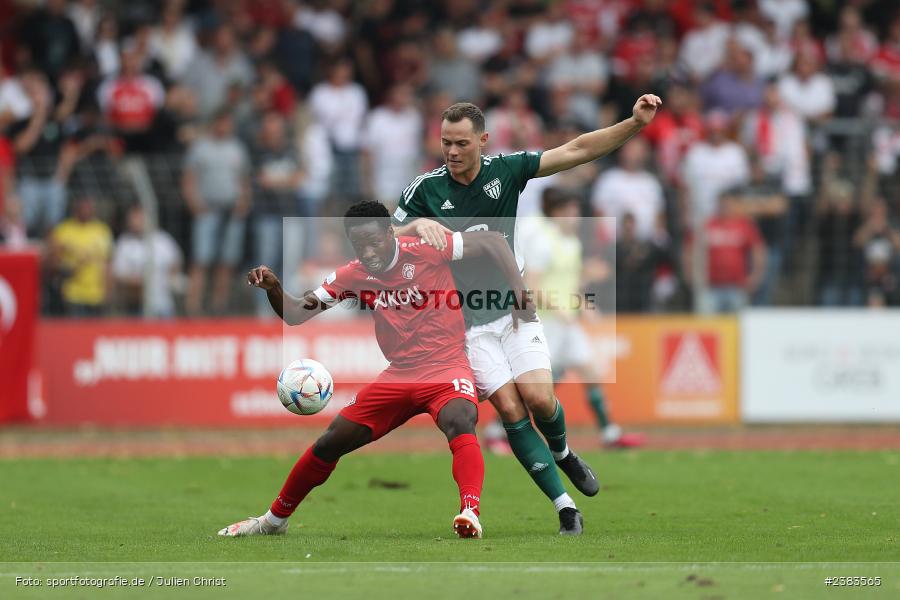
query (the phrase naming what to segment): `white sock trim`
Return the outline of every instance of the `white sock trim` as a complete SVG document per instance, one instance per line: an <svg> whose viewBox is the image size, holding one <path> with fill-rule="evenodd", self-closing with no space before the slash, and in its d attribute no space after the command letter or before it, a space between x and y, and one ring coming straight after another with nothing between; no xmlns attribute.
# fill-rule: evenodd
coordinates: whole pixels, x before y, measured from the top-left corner
<svg viewBox="0 0 900 600"><path fill-rule="evenodd" d="M554 459L554 461L559 462L565 458L569 455L570 451L567 444L564 449L560 452L556 452L551 450L551 453Z"/></svg>
<svg viewBox="0 0 900 600"><path fill-rule="evenodd" d="M269 509L264 516L267 521L271 524L277 527L283 524L287 520L286 516L285 518L279 517L275 515Z"/></svg>
<svg viewBox="0 0 900 600"><path fill-rule="evenodd" d="M554 505L558 513L564 508L577 508L573 500L568 493L564 493L557 498L553 500Z"/></svg>

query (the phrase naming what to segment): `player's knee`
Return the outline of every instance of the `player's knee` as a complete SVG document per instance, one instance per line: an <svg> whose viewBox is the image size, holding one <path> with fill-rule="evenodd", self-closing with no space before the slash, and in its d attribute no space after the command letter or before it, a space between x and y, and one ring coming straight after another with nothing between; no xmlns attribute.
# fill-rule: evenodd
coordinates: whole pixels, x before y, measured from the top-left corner
<svg viewBox="0 0 900 600"><path fill-rule="evenodd" d="M477 407L471 402L464 400L453 401L442 409L438 419L438 424L440 428L445 434L449 441L460 435L467 434L474 434L478 416Z"/></svg>
<svg viewBox="0 0 900 600"><path fill-rule="evenodd" d="M315 456L324 461L329 462L335 462L346 453L328 432L327 433L323 435L314 443L312 451Z"/></svg>
<svg viewBox="0 0 900 600"><path fill-rule="evenodd" d="M531 413L542 415L555 412L556 406L556 400L552 385L532 385L526 386L519 390L524 404L525 404Z"/></svg>
<svg viewBox="0 0 900 600"><path fill-rule="evenodd" d="M491 401L495 409L503 422L512 423L516 422L528 417L528 411L518 396L514 395L504 395L502 396L492 397Z"/></svg>

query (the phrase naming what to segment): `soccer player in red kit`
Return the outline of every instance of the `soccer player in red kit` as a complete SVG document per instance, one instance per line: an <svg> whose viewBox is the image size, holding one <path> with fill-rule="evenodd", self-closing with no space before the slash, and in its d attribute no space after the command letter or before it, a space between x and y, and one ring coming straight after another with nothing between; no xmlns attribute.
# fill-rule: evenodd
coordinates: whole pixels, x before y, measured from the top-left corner
<svg viewBox="0 0 900 600"><path fill-rule="evenodd" d="M461 309L462 298L457 294L449 262L465 258L487 257L497 264L517 298L525 298L524 283L510 247L499 232L448 233L446 248L438 250L416 237L395 237L386 206L375 202L361 202L349 207L343 222L357 258L328 276L322 286L299 299L286 293L274 273L263 265L248 272L248 283L264 289L274 310L288 325L300 324L338 302L352 297L373 314L377 341L390 365L336 416L324 434L300 457L267 514L235 523L219 531L219 535L231 537L285 533L288 518L311 490L327 480L340 457L387 434L417 414L429 413L446 437L453 455L452 474L459 488L461 512L454 518L453 527L459 537L482 537L479 508L485 465L475 433L478 411L472 372L464 349L465 327ZM512 309L514 320L535 321L534 305L529 302Z"/></svg>

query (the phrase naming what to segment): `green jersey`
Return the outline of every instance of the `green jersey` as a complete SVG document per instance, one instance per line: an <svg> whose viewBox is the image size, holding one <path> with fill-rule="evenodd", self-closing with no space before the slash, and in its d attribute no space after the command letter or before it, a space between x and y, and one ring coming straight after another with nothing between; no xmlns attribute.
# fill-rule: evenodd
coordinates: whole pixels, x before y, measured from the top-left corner
<svg viewBox="0 0 900 600"><path fill-rule="evenodd" d="M396 225L406 224L419 217L434 219L454 231L463 232L485 230L502 232L513 251L521 271L525 267L516 232L519 195L539 169L541 152L518 152L511 155L483 156L481 168L475 180L468 185L461 184L452 178L445 166L419 176L404 191L392 219ZM506 282L499 280L499 267L483 260L463 260L451 263L456 285L464 297L463 309L466 327L488 323L509 313L507 301L510 290Z"/></svg>

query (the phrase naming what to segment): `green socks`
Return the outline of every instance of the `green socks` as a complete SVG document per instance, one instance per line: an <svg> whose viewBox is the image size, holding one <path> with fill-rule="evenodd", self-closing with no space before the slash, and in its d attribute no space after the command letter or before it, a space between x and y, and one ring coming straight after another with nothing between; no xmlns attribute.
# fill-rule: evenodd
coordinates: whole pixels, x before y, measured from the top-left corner
<svg viewBox="0 0 900 600"><path fill-rule="evenodd" d="M609 424L609 419L606 412L605 403L602 391L599 385L594 384L592 385L588 385L588 394L590 404L595 414L601 430L606 428Z"/></svg>
<svg viewBox="0 0 900 600"><path fill-rule="evenodd" d="M562 496L566 493L556 468L553 457L545 443L534 429L529 417L514 423L504 423L510 447L516 457L545 495L552 501Z"/></svg>
<svg viewBox="0 0 900 600"><path fill-rule="evenodd" d="M556 399L556 409L552 417L548 420L544 420L535 415L534 420L536 426L546 439L550 450L555 459L562 459L567 450L565 416L561 403Z"/></svg>

